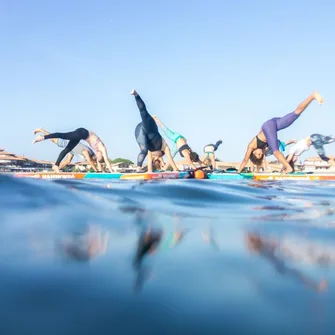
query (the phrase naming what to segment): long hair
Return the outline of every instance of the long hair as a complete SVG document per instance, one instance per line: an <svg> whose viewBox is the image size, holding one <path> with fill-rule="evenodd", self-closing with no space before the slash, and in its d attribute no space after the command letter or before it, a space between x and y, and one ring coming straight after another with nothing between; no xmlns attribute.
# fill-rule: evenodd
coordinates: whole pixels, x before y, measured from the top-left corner
<svg viewBox="0 0 335 335"><path fill-rule="evenodd" d="M254 152L252 152L250 156L250 159L252 163L258 166L262 165L262 164L264 157L264 152L261 157L261 158L258 159L254 154Z"/></svg>

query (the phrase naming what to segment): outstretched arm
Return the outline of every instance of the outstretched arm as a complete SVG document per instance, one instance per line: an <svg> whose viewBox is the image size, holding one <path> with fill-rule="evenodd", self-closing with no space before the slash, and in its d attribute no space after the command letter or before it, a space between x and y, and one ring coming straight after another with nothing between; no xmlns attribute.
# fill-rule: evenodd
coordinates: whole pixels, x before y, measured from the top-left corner
<svg viewBox="0 0 335 335"><path fill-rule="evenodd" d="M83 150L82 153L86 160L90 165L92 169L96 172L98 171L95 165L95 163L91 156L88 152L87 150Z"/></svg>
<svg viewBox="0 0 335 335"><path fill-rule="evenodd" d="M250 142L247 148L247 150L243 160L240 165L239 170L238 168L238 173L242 173L241 172L244 168L248 162L252 153L252 152L254 149L253 141Z"/></svg>
<svg viewBox="0 0 335 335"><path fill-rule="evenodd" d="M174 171L178 171L178 169L174 161L170 151L169 147L166 145L164 149L164 153L166 154L168 161L166 165L167 165L167 168L170 164L171 165Z"/></svg>
<svg viewBox="0 0 335 335"><path fill-rule="evenodd" d="M299 142L296 140L288 140L290 141L286 141L285 144L287 146L291 144Z"/></svg>
<svg viewBox="0 0 335 335"><path fill-rule="evenodd" d="M213 154L209 155L211 156L211 161L212 169L215 170L216 170L216 166L215 155Z"/></svg>
<svg viewBox="0 0 335 335"><path fill-rule="evenodd" d="M103 146L101 150L105 163L108 168L111 174L112 172L113 174L113 170L112 168L109 160L107 151L105 146L103 143ZM101 143L102 145L102 142Z"/></svg>
<svg viewBox="0 0 335 335"><path fill-rule="evenodd" d="M187 164L189 165L194 169L196 169L196 167L192 160L191 159L189 150L186 149L182 151L184 157ZM201 162L198 163L201 165Z"/></svg>
<svg viewBox="0 0 335 335"><path fill-rule="evenodd" d="M286 159L289 164L292 160L294 156L294 153L290 153L287 157Z"/></svg>
<svg viewBox="0 0 335 335"><path fill-rule="evenodd" d="M147 161L148 166L147 164L148 169L147 171L148 173L152 173L153 172L152 165L152 155L151 151L148 151L147 159L148 163Z"/></svg>
<svg viewBox="0 0 335 335"><path fill-rule="evenodd" d="M165 164L164 159L161 157L159 158L161 170L162 168L164 171Z"/></svg>
<svg viewBox="0 0 335 335"><path fill-rule="evenodd" d="M266 157L264 157L263 160L263 172L266 173L268 168L267 161L266 162Z"/></svg>

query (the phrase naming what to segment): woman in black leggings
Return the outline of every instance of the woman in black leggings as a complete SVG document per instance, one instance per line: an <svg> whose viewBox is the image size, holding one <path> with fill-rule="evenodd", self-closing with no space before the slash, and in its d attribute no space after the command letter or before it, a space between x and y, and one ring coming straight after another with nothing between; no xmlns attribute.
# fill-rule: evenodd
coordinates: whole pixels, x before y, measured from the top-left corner
<svg viewBox="0 0 335 335"><path fill-rule="evenodd" d="M151 173L152 171L152 162L160 158L164 154L166 154L170 164L173 168L174 171L179 171L173 159L169 148L165 141L160 134L156 123L152 117L148 112L145 104L141 98L135 90L132 90L130 94L134 95L138 109L139 109L142 121L140 124L138 124L135 130L135 137L138 144L141 150L140 154L138 156L137 162L138 168L142 167L143 162L147 154L148 156L148 172Z"/></svg>
<svg viewBox="0 0 335 335"><path fill-rule="evenodd" d="M61 151L55 164L55 171L56 169L58 173L59 171L59 166L64 157L69 153L77 146L81 139L82 140L86 140L89 136L89 132L87 129L83 128L79 128L74 131L66 133L59 133L59 132L46 135L41 135L36 138L33 142L33 144L47 139L59 138L64 139L69 141L68 145Z"/></svg>

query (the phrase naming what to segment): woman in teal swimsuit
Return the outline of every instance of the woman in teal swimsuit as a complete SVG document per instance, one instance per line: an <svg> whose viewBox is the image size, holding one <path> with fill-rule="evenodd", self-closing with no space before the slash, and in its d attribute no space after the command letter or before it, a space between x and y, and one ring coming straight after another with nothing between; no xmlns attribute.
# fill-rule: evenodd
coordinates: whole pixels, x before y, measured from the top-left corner
<svg viewBox="0 0 335 335"><path fill-rule="evenodd" d="M216 169L215 153L214 153L218 148L221 143L222 145L222 141L220 138L220 140L215 143L217 144L209 144L204 147L204 152L205 154L203 160L203 164L207 166L211 166L211 169L214 170Z"/></svg>
<svg viewBox="0 0 335 335"><path fill-rule="evenodd" d="M197 163L201 164L201 162L199 158L199 155L195 152L188 146L186 138L179 133L175 132L171 130L156 117L158 116L152 116L156 123L162 130L168 139L169 139L174 142L173 148L171 153L173 158L179 151L181 157L185 158L185 159L190 166L194 169L197 167L194 164L194 162L199 162ZM166 164L165 169L169 168Z"/></svg>

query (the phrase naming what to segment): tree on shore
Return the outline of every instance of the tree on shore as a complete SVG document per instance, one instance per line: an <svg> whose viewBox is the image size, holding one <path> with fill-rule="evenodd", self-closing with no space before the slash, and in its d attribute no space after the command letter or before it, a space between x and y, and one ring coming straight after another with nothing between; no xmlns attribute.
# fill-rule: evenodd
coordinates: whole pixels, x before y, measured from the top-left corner
<svg viewBox="0 0 335 335"><path fill-rule="evenodd" d="M113 164L122 163L131 164L129 165L134 164L131 160L124 158L117 158L109 161L111 162L109 163Z"/></svg>

